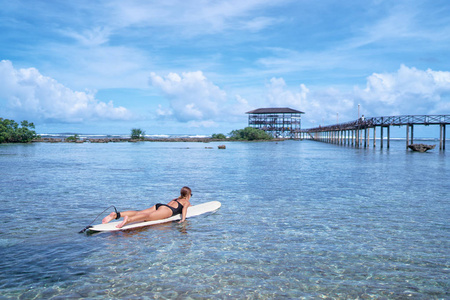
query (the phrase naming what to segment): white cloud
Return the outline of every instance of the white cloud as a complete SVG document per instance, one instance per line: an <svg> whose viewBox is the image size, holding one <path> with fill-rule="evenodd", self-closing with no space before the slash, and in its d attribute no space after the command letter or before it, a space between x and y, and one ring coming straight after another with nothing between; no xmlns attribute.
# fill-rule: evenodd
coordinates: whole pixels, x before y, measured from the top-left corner
<svg viewBox="0 0 450 300"><path fill-rule="evenodd" d="M81 33L72 30L62 31L62 34L73 38L78 41L81 45L88 46L98 46L107 43L111 34L111 30L109 28L101 27L96 27L90 30L85 30Z"/></svg>
<svg viewBox="0 0 450 300"><path fill-rule="evenodd" d="M243 22L242 27L244 29L254 32L260 31L271 26L280 22L280 20L274 18L264 17L257 17L250 20L247 20Z"/></svg>
<svg viewBox="0 0 450 300"><path fill-rule="evenodd" d="M311 88L302 83L293 87L289 87L283 78L271 78L266 85L266 90L261 94L251 90L247 92L246 99L239 94L235 95L235 100L227 101L227 94L204 76L202 72L170 73L164 78L152 73L150 79L151 85L157 88L166 96L170 103L170 108L158 107L157 114L164 117L175 117L178 121L187 122L190 127L210 127L216 122L242 122L245 118L245 112L259 107L291 107L305 112L304 118L304 127L310 127L348 121L356 119L358 115L358 104L361 104L361 114L371 117L386 115L417 114L444 114L450 112L450 72L428 70L424 71L402 65L398 71L391 73L375 73L367 77L366 87L355 87L351 90L335 87L315 87Z"/></svg>
<svg viewBox="0 0 450 300"><path fill-rule="evenodd" d="M131 118L131 114L125 107L115 107L112 102L107 103L96 100L94 92L84 92L74 91L68 88L49 77L44 76L35 68L22 69L16 70L10 61L4 60L0 62L0 101L6 101L9 108L14 114L26 117L43 120L50 120L62 122L79 122L96 119L109 120L125 120Z"/></svg>
<svg viewBox="0 0 450 300"><path fill-rule="evenodd" d="M450 109L450 72L436 71L429 69L424 71L402 65L396 73L374 73L367 78L367 83L365 89L355 88L355 97L365 104L370 113L376 115L420 114L436 114L449 113Z"/></svg>
<svg viewBox="0 0 450 300"><path fill-rule="evenodd" d="M257 31L264 29L278 22L275 18L260 16L251 18L245 22L245 20L257 13L264 14L264 9L282 5L284 1L251 0L243 1L239 0L225 1L191 1L173 0L173 1L157 3L147 3L144 1L116 1L108 6L115 12L108 15L114 17L114 23L124 27L133 26L148 26L164 28L177 28L173 34L180 34L181 37L190 37L203 34L208 34L220 32L231 29Z"/></svg>
<svg viewBox="0 0 450 300"><path fill-rule="evenodd" d="M397 72L389 73L374 73L367 77L365 88L355 86L353 90L349 91L331 87L323 88L308 88L303 84L296 87L289 87L282 78L272 78L267 86L266 98L263 103L258 103L257 107L269 106L294 108L305 112L304 123L307 127L322 124L333 124L337 122L344 122L357 119L358 110L358 104L361 104L361 113L369 117L398 115L433 114L450 114L450 72L427 70L420 70L402 65Z"/></svg>
<svg viewBox="0 0 450 300"><path fill-rule="evenodd" d="M348 117L354 105L353 101L345 94L339 90L334 88L311 90L303 83L294 88L290 88L285 82L283 78L272 78L267 86L266 104L271 107L288 107L302 111L306 113L303 118L305 123L314 126L313 124L336 123L338 114L341 119Z"/></svg>
<svg viewBox="0 0 450 300"><path fill-rule="evenodd" d="M164 108L163 108L161 104L159 104L157 110L156 109L157 116L161 117L165 117L172 116L173 114L173 113L170 109Z"/></svg>
<svg viewBox="0 0 450 300"><path fill-rule="evenodd" d="M267 86L268 92L267 96L270 105L280 107L287 107L298 108L302 106L306 100L309 89L303 84L300 85L300 89L296 91L286 90L287 86L283 78L272 78Z"/></svg>
<svg viewBox="0 0 450 300"><path fill-rule="evenodd" d="M191 128L202 128L200 127L207 128L213 128L218 127L218 124L215 122L211 120L207 120L205 121L189 121L187 124L188 127Z"/></svg>
<svg viewBox="0 0 450 300"><path fill-rule="evenodd" d="M219 115L222 106L226 101L226 93L206 78L200 70L196 72L185 72L180 75L176 73L171 73L163 78L151 72L149 81L152 86L158 88L168 99L170 103L170 107L171 111L177 120L182 122L186 122L194 120L200 121L213 119ZM170 112L166 109L159 107L158 115L164 116L170 115Z"/></svg>
<svg viewBox="0 0 450 300"><path fill-rule="evenodd" d="M249 111L253 109L253 107L249 104L248 100L244 98L239 95L236 95L235 98L235 102L229 110L229 115L242 116L243 113Z"/></svg>

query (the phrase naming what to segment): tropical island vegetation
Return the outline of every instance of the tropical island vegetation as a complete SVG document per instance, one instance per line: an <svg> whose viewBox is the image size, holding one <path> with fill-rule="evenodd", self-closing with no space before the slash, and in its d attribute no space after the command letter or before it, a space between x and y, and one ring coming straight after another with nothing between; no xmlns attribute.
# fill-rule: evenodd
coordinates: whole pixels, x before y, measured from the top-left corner
<svg viewBox="0 0 450 300"><path fill-rule="evenodd" d="M30 143L33 139L39 137L33 129L35 129L35 125L25 120L21 122L19 127L19 124L13 120L8 119L0 118L0 143Z"/></svg>
<svg viewBox="0 0 450 300"><path fill-rule="evenodd" d="M251 127L246 127L246 128L238 130L233 130L230 134L230 140L247 141L267 140L271 140L273 139L272 135L271 135L264 131L263 130Z"/></svg>
<svg viewBox="0 0 450 300"><path fill-rule="evenodd" d="M227 139L226 135L225 135L221 133L217 134L212 134L211 138L214 139L220 140L224 140Z"/></svg>
<svg viewBox="0 0 450 300"><path fill-rule="evenodd" d="M142 130L138 128L135 128L131 129L131 139L135 140L140 139L144 139L145 135L145 131Z"/></svg>
<svg viewBox="0 0 450 300"><path fill-rule="evenodd" d="M71 142L75 142L79 140L79 135L77 134L72 135L74 136L70 136L66 138L66 141Z"/></svg>
<svg viewBox="0 0 450 300"><path fill-rule="evenodd" d="M233 130L229 135L229 140L240 141L248 141L267 140L271 140L273 139L272 135L271 135L264 131L263 130L251 127L245 127L247 128L237 130ZM211 139L226 139L226 136L223 134L213 134Z"/></svg>

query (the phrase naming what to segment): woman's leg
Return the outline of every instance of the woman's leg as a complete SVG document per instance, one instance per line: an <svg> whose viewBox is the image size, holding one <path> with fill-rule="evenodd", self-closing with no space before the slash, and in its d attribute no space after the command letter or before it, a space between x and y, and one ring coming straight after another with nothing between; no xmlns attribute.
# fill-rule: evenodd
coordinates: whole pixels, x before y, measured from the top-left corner
<svg viewBox="0 0 450 300"><path fill-rule="evenodd" d="M126 217L126 216L130 217L134 216L139 213L150 213L156 211L156 207L154 206L151 207L151 208L140 211L128 211L120 212L120 216L122 217ZM111 212L109 215L102 220L102 224L104 224L109 222L112 220L117 218L117 214L115 212Z"/></svg>
<svg viewBox="0 0 450 300"><path fill-rule="evenodd" d="M154 210L147 212L143 211L136 214L132 216L124 216L124 220L119 224L115 227L120 228L130 223L137 222L148 221L159 220L167 218L171 216L172 216L172 210L167 207L163 206L161 206L158 210Z"/></svg>

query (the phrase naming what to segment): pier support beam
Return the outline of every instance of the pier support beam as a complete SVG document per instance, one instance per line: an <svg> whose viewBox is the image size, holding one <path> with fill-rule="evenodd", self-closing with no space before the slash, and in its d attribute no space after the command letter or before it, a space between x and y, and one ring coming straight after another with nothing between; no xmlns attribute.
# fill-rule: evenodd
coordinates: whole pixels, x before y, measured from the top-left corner
<svg viewBox="0 0 450 300"><path fill-rule="evenodd" d="M364 148L366 148L368 143L367 144L368 140L368 129L366 128L364 128Z"/></svg>
<svg viewBox="0 0 450 300"><path fill-rule="evenodd" d="M406 125L406 149L408 149L409 141L409 125Z"/></svg>
<svg viewBox="0 0 450 300"><path fill-rule="evenodd" d="M406 149L408 149L408 146L414 143L414 125L412 124L408 124L406 127ZM411 137L411 141L409 138ZM411 135L410 134L411 132Z"/></svg>
<svg viewBox="0 0 450 300"><path fill-rule="evenodd" d="M373 131L373 146L375 149L376 145L376 126L374 126Z"/></svg>
<svg viewBox="0 0 450 300"><path fill-rule="evenodd" d="M441 150L445 150L446 133L446 125L444 124L440 124L440 144L439 149Z"/></svg>
<svg viewBox="0 0 450 300"><path fill-rule="evenodd" d="M447 125L443 124L443 150L445 150L446 136L446 126Z"/></svg>
<svg viewBox="0 0 450 300"><path fill-rule="evenodd" d="M390 126L388 126L387 129L387 148L390 148Z"/></svg>
<svg viewBox="0 0 450 300"><path fill-rule="evenodd" d="M367 147L371 146L370 145L370 128L367 128Z"/></svg>

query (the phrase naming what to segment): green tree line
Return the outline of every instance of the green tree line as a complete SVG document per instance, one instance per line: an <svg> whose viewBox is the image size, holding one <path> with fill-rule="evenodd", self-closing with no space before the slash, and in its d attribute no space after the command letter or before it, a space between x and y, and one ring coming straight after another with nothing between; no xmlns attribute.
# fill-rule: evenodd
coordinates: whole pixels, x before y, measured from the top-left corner
<svg viewBox="0 0 450 300"><path fill-rule="evenodd" d="M230 139L235 140L246 140L250 141L257 140L270 140L274 138L269 134L263 130L251 127L246 127L246 128L238 130L233 130L230 134Z"/></svg>
<svg viewBox="0 0 450 300"><path fill-rule="evenodd" d="M35 129L35 125L25 120L21 122L19 127L19 124L13 120L0 118L0 143L26 143L31 142L34 138L38 137L36 133L33 129Z"/></svg>
<svg viewBox="0 0 450 300"><path fill-rule="evenodd" d="M273 139L272 135L271 135L264 131L263 130L251 127L245 127L247 128L237 130L233 130L229 135L229 139L232 140L253 141L262 140L269 140ZM213 134L212 137L214 139L226 139L226 136L223 134Z"/></svg>

